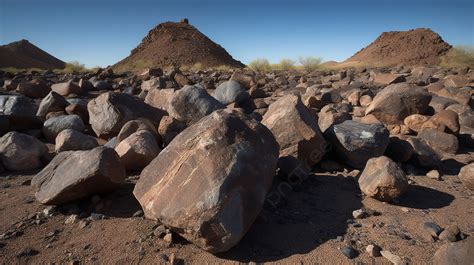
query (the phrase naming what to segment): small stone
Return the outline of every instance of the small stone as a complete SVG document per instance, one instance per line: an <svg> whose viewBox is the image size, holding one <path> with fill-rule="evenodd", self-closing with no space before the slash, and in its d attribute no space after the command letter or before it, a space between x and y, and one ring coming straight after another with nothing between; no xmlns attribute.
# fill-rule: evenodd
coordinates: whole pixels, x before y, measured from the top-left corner
<svg viewBox="0 0 474 265"><path fill-rule="evenodd" d="M352 259L356 257L357 255L358 254L356 250L350 246L347 246L343 248L342 247L341 251L343 254L345 256L350 259Z"/></svg>
<svg viewBox="0 0 474 265"><path fill-rule="evenodd" d="M394 264L397 265L405 264L404 260L400 257L394 254L389 251L382 251L380 252L382 256Z"/></svg>
<svg viewBox="0 0 474 265"><path fill-rule="evenodd" d="M360 209L353 211L352 214L355 219L362 219L368 216L368 213L363 209Z"/></svg>
<svg viewBox="0 0 474 265"><path fill-rule="evenodd" d="M87 226L88 226L89 222L86 220L80 220L78 224L79 228L83 229L84 228Z"/></svg>
<svg viewBox="0 0 474 265"><path fill-rule="evenodd" d="M78 222L79 220L79 216L75 214L70 215L67 219L66 217L65 224L73 224Z"/></svg>
<svg viewBox="0 0 474 265"><path fill-rule="evenodd" d="M163 240L167 242L172 243L173 239L172 233L170 233L166 234L163 238Z"/></svg>
<svg viewBox="0 0 474 265"><path fill-rule="evenodd" d="M337 242L343 242L344 239L343 236L337 236L336 239Z"/></svg>
<svg viewBox="0 0 474 265"><path fill-rule="evenodd" d="M371 244L366 247L366 252L372 257L377 257L381 256L381 252L380 254L381 249L380 247L376 245Z"/></svg>
<svg viewBox="0 0 474 265"><path fill-rule="evenodd" d="M143 216L144 212L143 214L143 210L138 210L131 216L134 217L139 217Z"/></svg>
<svg viewBox="0 0 474 265"><path fill-rule="evenodd" d="M90 221L95 221L99 220L106 219L106 216L102 214L98 213L91 213L90 217L88 219L92 220Z"/></svg>
<svg viewBox="0 0 474 265"><path fill-rule="evenodd" d="M442 231L441 227L435 223L433 222L425 222L423 226L424 230L428 232L432 237L437 238L438 236Z"/></svg>
<svg viewBox="0 0 474 265"><path fill-rule="evenodd" d="M42 210L42 212L45 217L49 217L53 215L55 215L53 214L57 211L56 210L54 206L50 206L46 207L46 208Z"/></svg>
<svg viewBox="0 0 474 265"><path fill-rule="evenodd" d="M166 228L162 225L158 226L158 227L154 229L153 234L154 236L161 237L166 234Z"/></svg>
<svg viewBox="0 0 474 265"><path fill-rule="evenodd" d="M430 171L425 175L428 177L432 179L438 180L442 180L441 179L440 173L436 170L432 170Z"/></svg>
<svg viewBox="0 0 474 265"><path fill-rule="evenodd" d="M457 238L460 232L459 228L457 225L453 224L451 225L446 226L445 230L442 231L439 235L439 239L444 241L455 242L457 241Z"/></svg>

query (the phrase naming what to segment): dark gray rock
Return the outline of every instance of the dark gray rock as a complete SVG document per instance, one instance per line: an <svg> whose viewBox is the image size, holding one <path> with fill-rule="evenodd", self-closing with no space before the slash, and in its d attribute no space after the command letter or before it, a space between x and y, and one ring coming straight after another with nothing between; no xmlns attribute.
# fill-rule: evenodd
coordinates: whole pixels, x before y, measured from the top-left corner
<svg viewBox="0 0 474 265"><path fill-rule="evenodd" d="M339 124L331 126L326 132L326 137L330 142L335 152L342 160L346 164L355 168L361 169L365 167L367 160L373 157L377 157L383 155L389 143L389 131L381 124L365 124L350 120L348 120Z"/></svg>
<svg viewBox="0 0 474 265"><path fill-rule="evenodd" d="M72 129L65 129L59 133L55 139L55 151L58 152L66 151L83 150L89 150L94 148L98 146L97 139L93 137Z"/></svg>
<svg viewBox="0 0 474 265"><path fill-rule="evenodd" d="M85 127L83 122L81 118L77 115L61 115L63 116L54 117L49 119L45 121L42 131L46 139L50 142L54 142L58 134L62 131L66 129L72 129L80 132L84 131Z"/></svg>
<svg viewBox="0 0 474 265"><path fill-rule="evenodd" d="M53 112L64 111L65 109L69 104L67 100L64 97L53 91L52 91L44 98L42 100L40 104L37 112L36 115L41 117L45 117L49 112Z"/></svg>
<svg viewBox="0 0 474 265"><path fill-rule="evenodd" d="M169 109L168 111L172 117L187 124L191 124L196 122L205 116L211 113L216 110L224 108L225 106L207 93L205 89L200 86L196 85L193 86L187 85L181 89L175 92L169 104Z"/></svg>
<svg viewBox="0 0 474 265"><path fill-rule="evenodd" d="M42 166L41 157L48 153L48 147L40 141L34 137L16 132L9 132L0 139L0 159L5 168L11 171L18 171L34 169Z"/></svg>
<svg viewBox="0 0 474 265"><path fill-rule="evenodd" d="M249 98L249 95L245 88L241 86L238 82L233 80L229 80L224 82L217 87L214 92L213 97L217 99L221 104L227 105L234 102L239 103Z"/></svg>

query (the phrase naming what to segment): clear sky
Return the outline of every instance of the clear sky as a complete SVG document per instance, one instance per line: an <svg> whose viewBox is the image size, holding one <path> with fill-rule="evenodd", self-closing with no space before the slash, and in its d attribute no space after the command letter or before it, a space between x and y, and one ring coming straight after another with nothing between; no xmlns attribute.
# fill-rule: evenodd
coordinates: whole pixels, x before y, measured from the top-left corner
<svg viewBox="0 0 474 265"><path fill-rule="evenodd" d="M273 62L277 62L282 58L297 59L301 56L318 56L326 60L344 60L371 42L383 31L404 30L421 27L428 27L441 35L446 42L455 45L474 45L474 0L390 0L371 0L305 1L294 0L288 1L238 1L219 1L179 0L175 1L125 0L0 0L0 45L21 39L27 39L34 44L66 62L76 60L89 67L111 65L129 55L131 49L137 46L150 29L164 21L178 21L182 18L189 18L190 22L211 39L225 48L233 57L246 63L256 58L266 58Z"/></svg>

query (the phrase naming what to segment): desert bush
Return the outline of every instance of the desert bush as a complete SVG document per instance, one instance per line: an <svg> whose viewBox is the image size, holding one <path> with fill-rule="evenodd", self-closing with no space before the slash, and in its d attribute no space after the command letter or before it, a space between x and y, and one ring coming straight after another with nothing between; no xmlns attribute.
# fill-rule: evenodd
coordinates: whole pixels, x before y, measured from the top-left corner
<svg viewBox="0 0 474 265"><path fill-rule="evenodd" d="M87 71L87 70L84 64L79 63L81 62L75 61L71 61L73 62L68 62L63 70L63 71L67 73L78 72L83 72Z"/></svg>
<svg viewBox="0 0 474 265"><path fill-rule="evenodd" d="M259 58L250 62L248 65L251 69L255 71L262 72L271 70L271 68L270 64L268 60L264 58Z"/></svg>
<svg viewBox="0 0 474 265"><path fill-rule="evenodd" d="M295 61L294 61L290 59L281 59L278 65L278 69L279 68L282 70L289 70L294 69Z"/></svg>
<svg viewBox="0 0 474 265"><path fill-rule="evenodd" d="M309 72L316 70L319 68L322 61L322 59L318 57L311 57L307 56L309 57L301 57L300 56L299 61L305 70Z"/></svg>
<svg viewBox="0 0 474 265"><path fill-rule="evenodd" d="M470 67L468 68L474 69L474 47L472 46L456 46L448 51L448 53L442 57L440 66L444 67Z"/></svg>

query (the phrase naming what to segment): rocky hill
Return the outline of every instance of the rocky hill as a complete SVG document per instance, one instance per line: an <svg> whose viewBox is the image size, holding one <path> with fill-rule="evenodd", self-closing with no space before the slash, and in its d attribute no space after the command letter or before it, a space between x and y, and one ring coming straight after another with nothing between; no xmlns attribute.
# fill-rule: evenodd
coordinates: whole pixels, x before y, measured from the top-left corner
<svg viewBox="0 0 474 265"><path fill-rule="evenodd" d="M0 68L8 67L12 67L20 69L30 68L51 69L63 69L65 66L65 62L62 61L48 53L44 51L28 41L23 39L19 41L13 42L9 44L0 46Z"/></svg>

